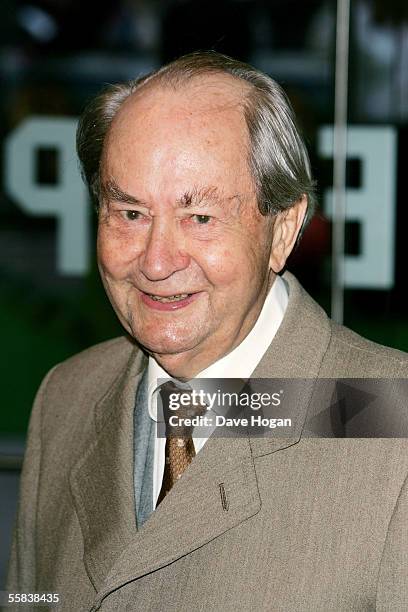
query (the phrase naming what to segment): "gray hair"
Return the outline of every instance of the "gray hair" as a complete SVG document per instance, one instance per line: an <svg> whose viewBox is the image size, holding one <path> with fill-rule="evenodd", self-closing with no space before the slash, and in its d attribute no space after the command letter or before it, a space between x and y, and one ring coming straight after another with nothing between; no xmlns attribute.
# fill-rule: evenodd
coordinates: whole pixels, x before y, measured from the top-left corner
<svg viewBox="0 0 408 612"><path fill-rule="evenodd" d="M248 161L254 180L259 210L263 215L276 214L289 208L303 197L307 197L308 207L302 231L313 215L315 206L314 182L312 178L307 150L298 130L290 103L282 89L273 79L249 65L213 51L207 51L188 54L143 77L119 85L110 85L89 104L80 118L77 133L77 151L81 164L83 177L97 203L100 196L100 165L105 137L114 118L123 103L128 97L148 84L167 86L176 88L199 75L223 73L241 79L250 85L244 99L244 115L249 133L250 145Z"/></svg>

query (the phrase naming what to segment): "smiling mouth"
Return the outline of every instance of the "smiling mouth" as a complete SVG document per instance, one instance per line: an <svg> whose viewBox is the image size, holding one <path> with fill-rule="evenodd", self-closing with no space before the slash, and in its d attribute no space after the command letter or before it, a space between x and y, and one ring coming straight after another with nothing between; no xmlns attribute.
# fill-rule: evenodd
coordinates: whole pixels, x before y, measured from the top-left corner
<svg viewBox="0 0 408 612"><path fill-rule="evenodd" d="M147 294L152 300L163 303L174 302L180 301L185 299L191 296L193 294L184 293L182 294L178 294L170 296L160 296L152 294Z"/></svg>

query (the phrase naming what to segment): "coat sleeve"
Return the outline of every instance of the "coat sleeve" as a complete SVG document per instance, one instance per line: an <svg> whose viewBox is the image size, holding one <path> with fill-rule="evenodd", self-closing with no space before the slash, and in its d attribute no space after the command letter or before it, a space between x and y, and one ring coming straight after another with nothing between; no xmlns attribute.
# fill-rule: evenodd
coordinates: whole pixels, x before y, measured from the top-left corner
<svg viewBox="0 0 408 612"><path fill-rule="evenodd" d="M6 591L27 593L36 591L36 534L37 498L41 464L41 420L42 406L46 387L51 376L55 369L54 367L44 379L37 393L31 415L28 431L26 447L20 482L20 488L16 519L15 520L6 586Z"/></svg>
<svg viewBox="0 0 408 612"><path fill-rule="evenodd" d="M395 612L408 610L408 476L407 476L401 490L390 521L384 546L378 579L376 605L376 612Z"/></svg>

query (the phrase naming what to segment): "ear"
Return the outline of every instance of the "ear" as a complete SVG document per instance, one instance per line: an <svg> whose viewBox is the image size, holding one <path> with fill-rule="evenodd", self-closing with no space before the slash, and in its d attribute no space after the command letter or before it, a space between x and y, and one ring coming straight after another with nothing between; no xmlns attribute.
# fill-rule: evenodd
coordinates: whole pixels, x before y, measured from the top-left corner
<svg viewBox="0 0 408 612"><path fill-rule="evenodd" d="M288 209L279 213L274 220L272 244L270 258L270 267L274 273L278 273L284 268L286 261L290 254L293 248L305 217L307 209L307 196L303 195L300 199Z"/></svg>

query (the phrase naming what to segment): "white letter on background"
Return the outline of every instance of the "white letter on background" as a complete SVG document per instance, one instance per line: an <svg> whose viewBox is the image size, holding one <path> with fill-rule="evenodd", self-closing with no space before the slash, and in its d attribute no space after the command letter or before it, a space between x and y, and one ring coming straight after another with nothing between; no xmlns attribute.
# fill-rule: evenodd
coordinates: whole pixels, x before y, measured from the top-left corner
<svg viewBox="0 0 408 612"><path fill-rule="evenodd" d="M31 117L19 125L6 139L5 173L6 189L26 213L34 216L57 217L57 270L63 275L83 275L87 272L89 255L89 226L90 222L87 192L80 176L75 149L75 137L77 120L71 118ZM59 162L57 170L57 185L41 185L35 182L35 163L37 149L42 148L56 148Z"/></svg>
<svg viewBox="0 0 408 612"><path fill-rule="evenodd" d="M361 224L361 252L358 256L345 255L345 286L349 288L362 288L391 289L394 284L395 216L396 146L396 130L390 126L349 126L348 132L347 155L349 159L357 158L361 160L361 188L347 188L346 221L355 221ZM319 152L322 157L329 158L333 157L333 127L325 126L319 132ZM332 189L327 189L324 195L324 211L328 217L332 218Z"/></svg>

